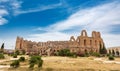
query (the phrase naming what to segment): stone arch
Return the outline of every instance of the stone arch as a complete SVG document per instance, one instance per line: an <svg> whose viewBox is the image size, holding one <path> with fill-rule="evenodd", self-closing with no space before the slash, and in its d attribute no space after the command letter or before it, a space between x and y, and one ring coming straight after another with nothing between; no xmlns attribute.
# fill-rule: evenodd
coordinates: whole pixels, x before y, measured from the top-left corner
<svg viewBox="0 0 120 71"><path fill-rule="evenodd" d="M75 41L75 40L74 36L71 36L70 41Z"/></svg>
<svg viewBox="0 0 120 71"><path fill-rule="evenodd" d="M92 33L92 37L96 37L96 31L93 31Z"/></svg>
<svg viewBox="0 0 120 71"><path fill-rule="evenodd" d="M86 39L84 39L84 46L86 46Z"/></svg>
<svg viewBox="0 0 120 71"><path fill-rule="evenodd" d="M76 41L80 46L80 37L78 36L76 40Z"/></svg>
<svg viewBox="0 0 120 71"><path fill-rule="evenodd" d="M82 30L81 35L82 36L87 36L87 34L86 30Z"/></svg>
<svg viewBox="0 0 120 71"><path fill-rule="evenodd" d="M80 42L80 40L79 35L76 40L76 42Z"/></svg>

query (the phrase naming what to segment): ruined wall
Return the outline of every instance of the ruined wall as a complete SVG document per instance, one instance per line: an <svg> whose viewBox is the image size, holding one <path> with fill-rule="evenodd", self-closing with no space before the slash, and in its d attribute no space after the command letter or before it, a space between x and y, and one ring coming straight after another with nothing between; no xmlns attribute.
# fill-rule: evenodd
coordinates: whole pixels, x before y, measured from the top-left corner
<svg viewBox="0 0 120 71"><path fill-rule="evenodd" d="M84 53L86 49L89 53L91 51L95 52L99 52L100 44L103 48L103 45L104 43L102 38L101 37L100 32L93 31L92 34L92 36L90 37L88 37L86 30L82 30L81 35L79 36L75 39L73 35L72 37L71 35L70 40L66 41L55 41L39 42L35 42L24 40L23 38L17 37L16 42L16 50L25 50L27 54L28 52L28 54L31 53L39 53L41 55L54 55L54 53L62 49L68 48L68 50L69 48L71 52L82 53Z"/></svg>
<svg viewBox="0 0 120 71"><path fill-rule="evenodd" d="M120 56L120 47L109 47L111 48L107 48L107 54L113 54L113 50L115 54L115 56ZM117 53L118 51L119 55Z"/></svg>

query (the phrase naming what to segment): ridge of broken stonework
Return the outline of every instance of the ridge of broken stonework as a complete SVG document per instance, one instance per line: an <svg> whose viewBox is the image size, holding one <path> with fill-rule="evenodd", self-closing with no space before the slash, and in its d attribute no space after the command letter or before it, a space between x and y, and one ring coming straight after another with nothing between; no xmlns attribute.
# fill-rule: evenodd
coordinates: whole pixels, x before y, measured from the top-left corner
<svg viewBox="0 0 120 71"><path fill-rule="evenodd" d="M15 49L21 51L21 52L24 51L27 53L25 54L33 54L48 55L53 55L58 51L62 49L69 49L71 53L72 52L73 52L77 54L85 53L85 51L89 52L93 51L91 52L98 52L99 54L100 44L102 48L104 45L103 38L102 40L100 32L93 31L92 34L92 36L90 37L88 37L86 30L82 30L81 35L76 38L78 39L75 39L73 35L72 37L71 35L70 40L66 41L55 41L39 42L34 42L26 40L25 40L21 37L17 37L16 41L16 45Z"/></svg>

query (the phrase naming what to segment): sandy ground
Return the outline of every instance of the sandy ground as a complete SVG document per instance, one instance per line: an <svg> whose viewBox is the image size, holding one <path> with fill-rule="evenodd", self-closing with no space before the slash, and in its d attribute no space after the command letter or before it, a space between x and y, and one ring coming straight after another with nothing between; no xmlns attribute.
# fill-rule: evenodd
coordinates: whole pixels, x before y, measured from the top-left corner
<svg viewBox="0 0 120 71"><path fill-rule="evenodd" d="M104 58L88 57L79 57L75 58L63 57L58 57L52 56L50 57L42 57L42 58L44 61L43 67L42 71L120 71L120 58L115 58L115 60L113 61L109 61L107 57L106 59L104 56ZM7 59L1 60L0 61L0 71L19 71L23 70L25 71L29 71L28 68L29 66L28 63L29 65L28 61L20 64L21 66L16 70L10 69L9 63L10 65L9 61L18 59L20 56L17 58L7 57ZM26 56L24 57L27 59L30 57Z"/></svg>

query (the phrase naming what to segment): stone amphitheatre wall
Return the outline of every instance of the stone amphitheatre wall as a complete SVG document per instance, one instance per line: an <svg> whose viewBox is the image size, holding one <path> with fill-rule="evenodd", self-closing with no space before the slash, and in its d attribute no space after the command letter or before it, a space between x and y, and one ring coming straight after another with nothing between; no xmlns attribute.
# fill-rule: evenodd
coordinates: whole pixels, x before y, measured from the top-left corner
<svg viewBox="0 0 120 71"><path fill-rule="evenodd" d="M113 50L115 52L115 56L118 56L117 53L118 52L119 52L119 57L120 55L120 47L110 47L108 48L107 49L107 53L109 54L113 53Z"/></svg>
<svg viewBox="0 0 120 71"><path fill-rule="evenodd" d="M86 30L82 30L81 35L79 36L75 39L73 35L72 37L71 35L70 40L66 41L55 41L39 42L34 42L26 40L22 39L24 38L18 37L17 37L16 41L16 45L15 49L20 51L24 51L28 54L33 54L37 53L35 54L46 55L53 55L58 51L62 49L70 49L71 52L74 52L78 54L81 53L85 53L85 51L89 52L93 51L91 52L99 52L100 44L103 48L103 45L104 43L102 38L101 37L100 32L93 31L92 34L92 36L90 37L88 37Z"/></svg>

